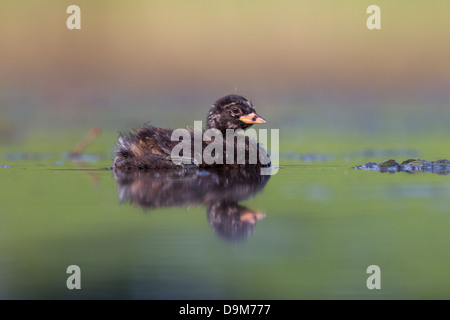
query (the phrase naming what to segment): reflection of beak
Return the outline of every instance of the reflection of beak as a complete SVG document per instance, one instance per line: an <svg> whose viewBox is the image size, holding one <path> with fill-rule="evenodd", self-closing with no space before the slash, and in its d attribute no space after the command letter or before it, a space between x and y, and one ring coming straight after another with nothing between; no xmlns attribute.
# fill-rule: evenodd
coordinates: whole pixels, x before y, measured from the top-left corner
<svg viewBox="0 0 450 320"><path fill-rule="evenodd" d="M258 221L264 218L265 218L265 214L261 212L253 212L249 210L247 211L246 211L240 216L240 220L243 221L248 222L252 224L254 224Z"/></svg>
<svg viewBox="0 0 450 320"><path fill-rule="evenodd" d="M263 124L266 122L262 117L255 113L251 113L240 117L239 120L247 124Z"/></svg>

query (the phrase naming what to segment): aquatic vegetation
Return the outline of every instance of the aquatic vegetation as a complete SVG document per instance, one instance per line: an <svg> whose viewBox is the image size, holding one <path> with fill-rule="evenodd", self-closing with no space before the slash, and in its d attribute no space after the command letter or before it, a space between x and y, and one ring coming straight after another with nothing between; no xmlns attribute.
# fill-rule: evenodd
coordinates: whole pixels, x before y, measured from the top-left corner
<svg viewBox="0 0 450 320"><path fill-rule="evenodd" d="M445 175L450 173L450 160L442 159L434 161L415 159L409 159L404 161L400 163L393 159L391 159L381 163L369 162L360 166L355 166L354 169L361 170L370 170L384 172L407 172L411 173L422 172L430 172Z"/></svg>

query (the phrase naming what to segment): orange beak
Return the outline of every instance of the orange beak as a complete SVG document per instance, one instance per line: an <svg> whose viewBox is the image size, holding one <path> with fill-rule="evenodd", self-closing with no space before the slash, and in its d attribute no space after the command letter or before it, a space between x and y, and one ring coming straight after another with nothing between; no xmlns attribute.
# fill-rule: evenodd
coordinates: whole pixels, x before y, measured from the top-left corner
<svg viewBox="0 0 450 320"><path fill-rule="evenodd" d="M247 124L263 124L266 122L262 117L255 113L251 113L240 117L239 120Z"/></svg>
<svg viewBox="0 0 450 320"><path fill-rule="evenodd" d="M252 224L254 224L258 221L266 217L265 213L259 212L254 212L250 210L247 210L243 212L244 213L240 216L240 220L243 221L248 222Z"/></svg>

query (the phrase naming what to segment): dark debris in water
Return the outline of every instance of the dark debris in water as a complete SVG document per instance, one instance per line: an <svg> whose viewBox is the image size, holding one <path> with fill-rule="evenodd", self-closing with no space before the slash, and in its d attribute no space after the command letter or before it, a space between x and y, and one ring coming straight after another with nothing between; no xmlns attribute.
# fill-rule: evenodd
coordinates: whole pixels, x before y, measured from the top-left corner
<svg viewBox="0 0 450 320"><path fill-rule="evenodd" d="M381 163L369 162L363 165L359 166L355 166L354 169L361 170L368 170L384 172L406 172L410 173L423 172L430 172L445 175L450 173L450 161L445 159L435 160L437 161L432 161L416 159L410 159L406 160L400 163L395 160L391 159Z"/></svg>

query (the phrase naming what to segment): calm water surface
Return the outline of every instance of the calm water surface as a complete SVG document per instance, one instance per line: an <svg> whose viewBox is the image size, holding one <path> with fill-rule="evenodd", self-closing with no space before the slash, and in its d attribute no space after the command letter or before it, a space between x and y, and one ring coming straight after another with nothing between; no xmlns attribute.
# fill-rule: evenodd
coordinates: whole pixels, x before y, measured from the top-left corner
<svg viewBox="0 0 450 320"><path fill-rule="evenodd" d="M447 272L450 267L450 176L427 173L385 173L355 170L351 167L368 161L388 160L376 154L355 156L349 152L338 159L331 155L325 156L282 154L280 169L276 175L263 177L247 172L236 173L199 171L158 173L153 172L131 176L118 175L104 168L110 165L108 157L86 158L82 162L70 161L61 156L5 156L0 171L1 182L0 267L0 298L110 298L133 299L140 298L163 299L331 299L450 298L450 279ZM381 269L381 290L368 290L366 268L377 264ZM81 290L67 290L68 265L78 265L81 269Z"/></svg>

